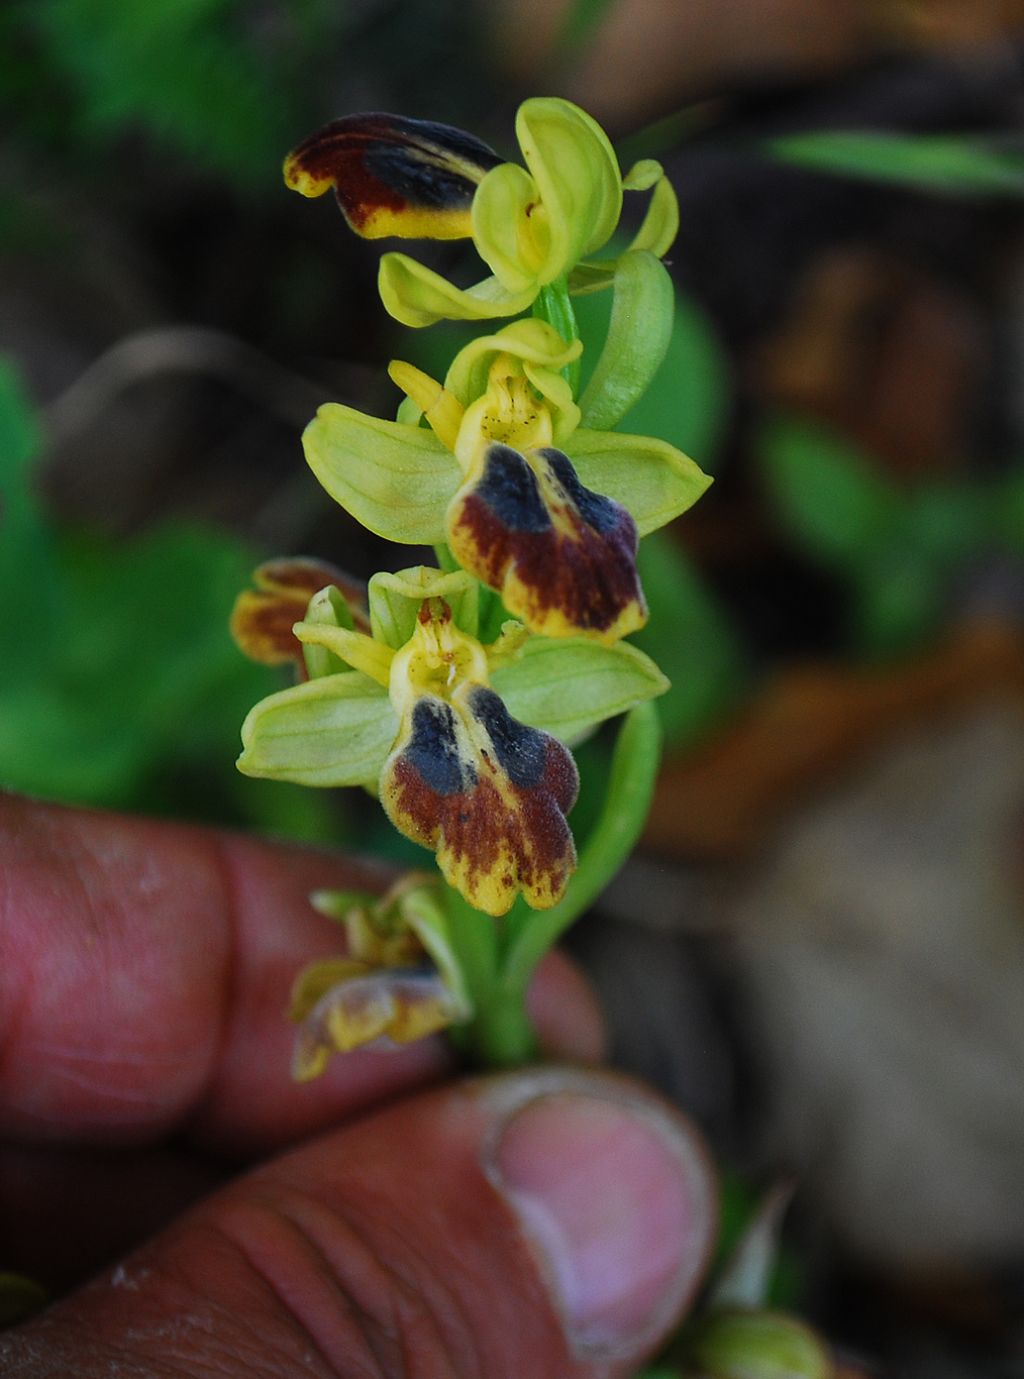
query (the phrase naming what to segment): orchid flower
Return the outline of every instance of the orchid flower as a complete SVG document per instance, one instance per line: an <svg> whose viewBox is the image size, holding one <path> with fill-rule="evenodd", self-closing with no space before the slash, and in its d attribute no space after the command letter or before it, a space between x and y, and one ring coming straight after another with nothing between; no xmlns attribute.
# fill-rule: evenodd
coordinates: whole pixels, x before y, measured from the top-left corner
<svg viewBox="0 0 1024 1379"><path fill-rule="evenodd" d="M442 319L479 320L516 315L529 308L543 288L569 276L569 288L588 291L612 283L617 261L588 261L606 245L619 224L624 190L654 190L647 214L629 249L661 257L672 243L679 225L676 197L656 160L643 159L623 178L613 149L601 126L577 106L558 97L525 100L516 116L516 133L525 166L503 161L485 143L453 127L386 114L351 115L328 125L300 144L285 160L286 184L310 198L333 188L351 229L366 237L471 238L492 274L465 291L404 253L386 253L380 262L379 287L386 310L403 324L421 328Z"/></svg>
<svg viewBox="0 0 1024 1379"><path fill-rule="evenodd" d="M442 875L476 908L492 915L505 914L520 892L531 908L548 908L560 899L575 865L575 850L566 817L575 800L579 780L565 744L605 719L662 692L668 684L650 661L633 647L533 639L520 623L507 621L497 641L485 646L475 637L478 585L468 574L415 567L396 575L379 574L369 584L371 635L344 626L331 599L318 593L293 631L300 642L326 655L309 680L269 696L254 707L242 727L243 752L237 764L243 773L322 786L367 785L377 793L388 816L402 833L436 852ZM579 690L566 697L565 685L579 676Z"/></svg>
<svg viewBox="0 0 1024 1379"><path fill-rule="evenodd" d="M558 637L583 635L609 644L642 626L647 614L636 570L637 538L669 521L692 504L711 482L690 459L664 441L581 428L581 413L560 370L580 354L580 341L566 343L548 323L528 318L474 341L457 354L443 385L411 365L396 360L390 374L411 399L398 423L375 419L336 402L323 405L302 438L307 460L325 490L365 526L389 540L417 544L447 543L458 563L500 594L508 611L535 633ZM422 416L431 429L413 423Z"/></svg>
<svg viewBox="0 0 1024 1379"><path fill-rule="evenodd" d="M299 1082L320 1076L332 1052L347 1052L358 1047L389 1048L409 1043L469 1018L472 1008L450 940L437 877L411 872L398 881L380 898L353 892L319 891L310 896L314 909L344 925L347 954L313 962L298 975L292 989L290 1015L300 1026L294 1047L293 1074Z"/></svg>

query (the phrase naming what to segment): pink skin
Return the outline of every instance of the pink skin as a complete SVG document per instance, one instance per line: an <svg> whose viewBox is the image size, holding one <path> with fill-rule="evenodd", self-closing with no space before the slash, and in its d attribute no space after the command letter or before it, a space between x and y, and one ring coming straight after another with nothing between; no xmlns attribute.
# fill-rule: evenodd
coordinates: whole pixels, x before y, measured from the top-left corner
<svg viewBox="0 0 1024 1379"><path fill-rule="evenodd" d="M431 1039L394 1053L358 1052L332 1062L323 1078L300 1086L289 1075L293 1029L284 1016L293 977L306 962L340 951L341 931L308 906L308 891L324 887L384 888L388 877L372 865L304 849L176 824L76 811L0 795L0 1140L0 1220L29 1239L38 1213L71 1228L84 1215L81 1246L87 1267L141 1236L224 1175L202 1150L248 1162L391 1098L437 1081L453 1070L445 1041ZM597 1061L603 1051L600 1018L585 982L564 957L551 955L530 995L547 1051L573 1061ZM100 1240L89 1240L93 1220L100 1220ZM68 1253L66 1230L58 1234L62 1256Z"/></svg>
<svg viewBox="0 0 1024 1379"><path fill-rule="evenodd" d="M629 1374L684 1307L700 1277L713 1236L714 1184L693 1131L636 1084L593 1071L554 1068L454 1084L445 1042L435 1039L394 1054L356 1054L334 1061L325 1077L301 1087L288 1078L291 1032L282 1015L293 974L306 962L338 950L338 932L307 906L313 887L382 886L386 878L366 864L190 827L74 811L0 796L0 1266L39 1276L57 1294L103 1267L105 1272L33 1321L0 1336L0 1369L19 1379L92 1378L122 1367L160 1379L358 1375L474 1379L508 1373L539 1379L612 1379ZM530 1000L546 1048L580 1065L601 1055L601 1024L585 984L564 960L551 958L538 976ZM605 1206L579 1232L580 1183ZM552 1176L550 1145L557 1145L560 1172Z"/></svg>

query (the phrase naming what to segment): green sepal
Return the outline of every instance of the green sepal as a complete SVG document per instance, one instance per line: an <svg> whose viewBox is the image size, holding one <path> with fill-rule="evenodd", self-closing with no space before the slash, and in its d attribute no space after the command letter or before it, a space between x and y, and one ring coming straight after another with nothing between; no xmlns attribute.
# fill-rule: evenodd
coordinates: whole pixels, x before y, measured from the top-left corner
<svg viewBox="0 0 1024 1379"><path fill-rule="evenodd" d="M459 289L439 274L401 253L392 252L383 255L379 265L378 286L383 305L390 315L404 325L414 328L426 327L444 319L474 321L514 315L528 308L537 289L532 286L517 293L509 293L495 276L488 277L467 290Z"/></svg>
<svg viewBox="0 0 1024 1379"><path fill-rule="evenodd" d="M688 509L713 482L688 456L666 442L657 439L581 428L574 433L566 449L580 479L587 487L624 505L634 518L641 536L653 531Z"/></svg>
<svg viewBox="0 0 1024 1379"><path fill-rule="evenodd" d="M412 636L423 599L436 597L444 599L450 607L455 625L470 636L477 636L478 626L479 584L472 576L461 570L447 573L432 567L418 565L395 573L381 572L371 578L368 588L368 598L372 636L396 650L405 645Z"/></svg>
<svg viewBox="0 0 1024 1379"><path fill-rule="evenodd" d="M654 158L644 158L637 161L623 177L623 189L629 191L645 191L656 185L664 176L662 164Z"/></svg>
<svg viewBox="0 0 1024 1379"><path fill-rule="evenodd" d="M666 691L670 684L651 659L624 641L607 647L585 637L553 640L537 637L527 642L519 659L493 672L492 683L514 719L570 742L578 739L592 727Z"/></svg>
<svg viewBox="0 0 1024 1379"><path fill-rule="evenodd" d="M618 263L613 283L614 295L608 331L602 351L589 382L580 399L581 421L585 427L606 431L615 426L646 391L664 358L671 339L674 303L674 289L670 276L658 258L645 250L635 250L623 255Z"/></svg>
<svg viewBox="0 0 1024 1379"><path fill-rule="evenodd" d="M677 197L673 187L666 177L662 176L655 184L652 196L640 228L628 247L627 252L642 251L650 252L660 259L671 247L679 231L679 210Z"/></svg>
<svg viewBox="0 0 1024 1379"><path fill-rule="evenodd" d="M692 1354L702 1373L713 1379L831 1379L834 1368L826 1347L810 1328L793 1317L779 1312L729 1310L713 1313L698 1327L692 1345Z"/></svg>
<svg viewBox="0 0 1024 1379"><path fill-rule="evenodd" d="M326 492L365 527L385 539L405 544L432 545L445 539L445 512L462 479L458 463L432 432L424 428L373 418L340 403L325 403L307 427L302 438L307 462Z"/></svg>
<svg viewBox="0 0 1024 1379"><path fill-rule="evenodd" d="M352 786L375 782L398 734L399 722L385 690L360 672L346 672L303 683L269 696L255 705L242 724L243 751L236 764L243 774L318 786Z"/></svg>
<svg viewBox="0 0 1024 1379"><path fill-rule="evenodd" d="M505 163L489 171L482 179L473 198L472 211L473 235L478 251L494 275L508 292L536 291L539 273L544 263L544 251L536 235L531 233L530 211L540 198L535 179L518 164Z"/></svg>
<svg viewBox="0 0 1024 1379"><path fill-rule="evenodd" d="M537 185L549 232L547 252L536 283L543 286L570 270L586 254L604 246L616 228L622 208L622 183L617 158L605 132L587 113L563 99L541 97L524 100L516 115L516 133L525 161Z"/></svg>
<svg viewBox="0 0 1024 1379"><path fill-rule="evenodd" d="M319 591L310 599L304 618L305 623L338 627L348 630L355 629L351 610L340 590L332 584ZM348 670L347 666L340 658L323 646L303 643L303 655L307 674L311 680Z"/></svg>

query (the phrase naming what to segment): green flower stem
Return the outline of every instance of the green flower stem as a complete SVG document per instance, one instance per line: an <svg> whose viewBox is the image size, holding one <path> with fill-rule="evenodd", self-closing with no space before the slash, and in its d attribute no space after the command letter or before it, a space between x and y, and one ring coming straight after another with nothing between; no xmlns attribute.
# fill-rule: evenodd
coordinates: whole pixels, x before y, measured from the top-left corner
<svg viewBox="0 0 1024 1379"><path fill-rule="evenodd" d="M444 894L444 903L452 946L456 952L467 990L475 1009L479 1010L495 986L497 977L498 937L494 922L471 906L454 888L449 887Z"/></svg>
<svg viewBox="0 0 1024 1379"><path fill-rule="evenodd" d="M459 1043L471 1062L483 1068L494 1069L522 1066L535 1060L537 1056L536 1037L521 996L496 983L479 1007L472 1021L465 1027Z"/></svg>
<svg viewBox="0 0 1024 1379"><path fill-rule="evenodd" d="M536 965L569 926L593 902L618 871L639 839L648 813L660 761L662 735L656 706L650 701L639 705L626 716L616 743L606 798L598 821L580 856L578 867L562 900L548 911L530 911L511 933L499 974L500 990L521 1003Z"/></svg>
<svg viewBox="0 0 1024 1379"><path fill-rule="evenodd" d="M447 573L453 572L461 568L448 547L447 543L439 543L433 547L438 568Z"/></svg>
<svg viewBox="0 0 1024 1379"><path fill-rule="evenodd" d="M482 1067L511 1067L530 1062L536 1055L536 1041L521 996L515 997L499 981L498 958L501 922L475 910L452 888L446 894L449 932L473 1006L473 1019L451 1031L454 1042L471 1061Z"/></svg>
<svg viewBox="0 0 1024 1379"><path fill-rule="evenodd" d="M520 1065L530 1061L536 1053L535 1038L521 998L515 998L499 982L498 962L500 923L473 908L456 890L449 888L445 895L450 939L459 961L464 982L474 1010L472 1020L450 1031L455 1044L472 1063L490 1068Z"/></svg>
<svg viewBox="0 0 1024 1379"><path fill-rule="evenodd" d="M569 292L566 278L562 276L541 289L533 305L532 312L533 316L550 324L567 343L579 338L579 331L576 316ZM574 397L578 394L580 379L580 360L576 359L561 371L570 384Z"/></svg>

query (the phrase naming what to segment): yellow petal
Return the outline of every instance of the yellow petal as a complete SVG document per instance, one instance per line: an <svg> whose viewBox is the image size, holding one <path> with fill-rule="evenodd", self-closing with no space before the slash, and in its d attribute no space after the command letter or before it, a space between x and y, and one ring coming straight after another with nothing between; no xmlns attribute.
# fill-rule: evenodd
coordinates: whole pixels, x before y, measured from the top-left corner
<svg viewBox="0 0 1024 1379"><path fill-rule="evenodd" d="M378 285L384 307L397 321L414 328L426 327L442 319L461 320L482 320L519 314L531 304L537 292L532 287L512 294L494 277L487 278L466 290L459 289L438 274L404 254L390 253L381 256Z"/></svg>
<svg viewBox="0 0 1024 1379"><path fill-rule="evenodd" d="M394 360L389 364L388 373L392 380L415 404L441 442L450 450L454 448L464 413L464 409L455 395L414 365L400 360Z"/></svg>

